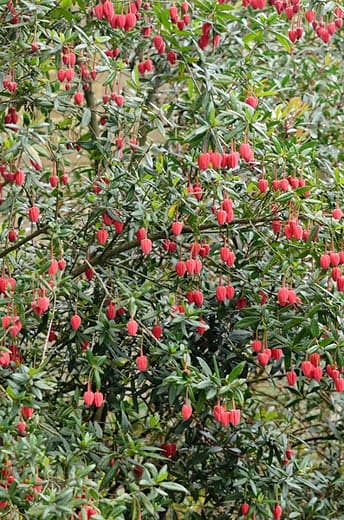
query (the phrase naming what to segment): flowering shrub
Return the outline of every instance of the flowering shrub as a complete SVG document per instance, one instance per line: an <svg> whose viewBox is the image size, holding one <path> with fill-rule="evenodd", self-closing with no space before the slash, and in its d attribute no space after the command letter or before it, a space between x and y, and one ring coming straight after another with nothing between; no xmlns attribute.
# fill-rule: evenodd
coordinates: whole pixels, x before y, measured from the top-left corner
<svg viewBox="0 0 344 520"><path fill-rule="evenodd" d="M1 513L7 519L169 519L288 518L313 520L340 518L344 510L342 493L344 360L343 313L344 274L343 207L343 10L333 2L243 0L243 4L211 0L178 3L51 0L1 3L0 132L0 271Z"/></svg>

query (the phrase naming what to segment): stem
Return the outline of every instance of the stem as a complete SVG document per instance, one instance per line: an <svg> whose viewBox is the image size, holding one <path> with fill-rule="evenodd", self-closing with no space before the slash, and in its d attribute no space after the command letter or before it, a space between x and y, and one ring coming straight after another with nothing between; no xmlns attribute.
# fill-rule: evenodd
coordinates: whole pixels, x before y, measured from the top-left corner
<svg viewBox="0 0 344 520"><path fill-rule="evenodd" d="M41 364L41 365L44 363L48 346L49 338L52 327L55 314L56 304L56 293L54 292L53 306L51 319L50 320L46 337L43 349Z"/></svg>
<svg viewBox="0 0 344 520"><path fill-rule="evenodd" d="M90 84L88 90L85 90L85 98L87 106L90 109L91 113L91 119L89 125L90 132L93 134L96 139L99 137L99 132L100 134L98 121L96 113L96 99L93 91Z"/></svg>
<svg viewBox="0 0 344 520"><path fill-rule="evenodd" d="M122 253L138 247L141 243L136 239L122 244L114 248L111 248L106 250L100 254L92 256L88 261L75 268L71 273L72 277L76 277L86 271L90 266L103 265L110 259L118 257ZM233 220L232 225L239 224L248 224L259 223L263 224L266 223L266 218L250 219L242 218L244 219L239 219ZM171 231L163 230L165 231L159 231L150 235L150 238L153 242L157 240L167 238L172 235ZM209 231L211 230L218 231L219 227L218 224L212 223L200 225L197 231ZM194 230L189 226L184 226L182 233L185 234L194 234Z"/></svg>
<svg viewBox="0 0 344 520"><path fill-rule="evenodd" d="M34 238L42 234L46 233L48 229L48 225L44 225L28 235L24 238L11 246L1 251L0 252L0 258L6 257L9 253L18 249L23 245L30 241Z"/></svg>

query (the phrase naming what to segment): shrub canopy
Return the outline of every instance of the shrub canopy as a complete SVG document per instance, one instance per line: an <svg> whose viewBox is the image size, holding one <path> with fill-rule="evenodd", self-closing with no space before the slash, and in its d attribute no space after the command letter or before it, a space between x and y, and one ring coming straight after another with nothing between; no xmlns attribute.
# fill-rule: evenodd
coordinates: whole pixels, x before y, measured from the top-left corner
<svg viewBox="0 0 344 520"><path fill-rule="evenodd" d="M1 516L8 519L186 519L283 518L313 520L338 519L344 515L343 478L343 301L344 281L343 200L344 88L342 10L334 1L245 0L241 3L207 0L171 4L164 2L85 2L81 0L0 2L0 262Z"/></svg>

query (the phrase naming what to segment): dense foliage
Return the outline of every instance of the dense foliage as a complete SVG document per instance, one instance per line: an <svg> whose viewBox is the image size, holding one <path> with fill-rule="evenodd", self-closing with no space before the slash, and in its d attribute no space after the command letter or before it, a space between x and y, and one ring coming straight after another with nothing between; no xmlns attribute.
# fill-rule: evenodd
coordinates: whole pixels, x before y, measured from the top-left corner
<svg viewBox="0 0 344 520"><path fill-rule="evenodd" d="M333 1L246 0L242 3L208 0L170 4L72 0L8 1L0 2L0 260L0 326L1 456L0 517L8 519L215 519L241 518L339 519L344 515L343 476L344 357L343 314L344 293L343 186L344 103L342 9Z"/></svg>

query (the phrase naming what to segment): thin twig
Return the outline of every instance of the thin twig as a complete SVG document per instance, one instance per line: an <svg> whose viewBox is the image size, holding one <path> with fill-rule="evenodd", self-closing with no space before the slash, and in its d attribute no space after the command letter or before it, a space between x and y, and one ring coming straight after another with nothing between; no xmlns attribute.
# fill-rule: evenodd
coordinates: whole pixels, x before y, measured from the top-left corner
<svg viewBox="0 0 344 520"><path fill-rule="evenodd" d="M0 252L0 258L2 258L8 255L9 253L18 249L23 245L30 241L36 237L47 232L48 228L48 224L37 229L33 232L11 246L1 251Z"/></svg>
<svg viewBox="0 0 344 520"><path fill-rule="evenodd" d="M124 243L114 248L109 249L102 253L91 257L86 261L71 272L72 277L77 277L88 269L89 266L104 265L109 259L118 257L122 253L138 247L141 243L137 239ZM245 218L234 220L230 225L243 224L257 224L259 223L266 224L266 218L258 218L256 219ZM166 238L173 236L172 235L170 230L166 230L162 231L159 231L150 235L149 237L154 243L154 241ZM198 231L219 231L219 225L212 222L199 226ZM185 226L182 231L183 234L193 234L195 233L194 229L189 226Z"/></svg>
<svg viewBox="0 0 344 520"><path fill-rule="evenodd" d="M45 341L42 355L42 359L40 364L41 366L44 362L46 355L46 354L48 347L49 338L51 331L55 314L56 304L56 294L54 290L54 293L52 315L49 324L47 333Z"/></svg>

